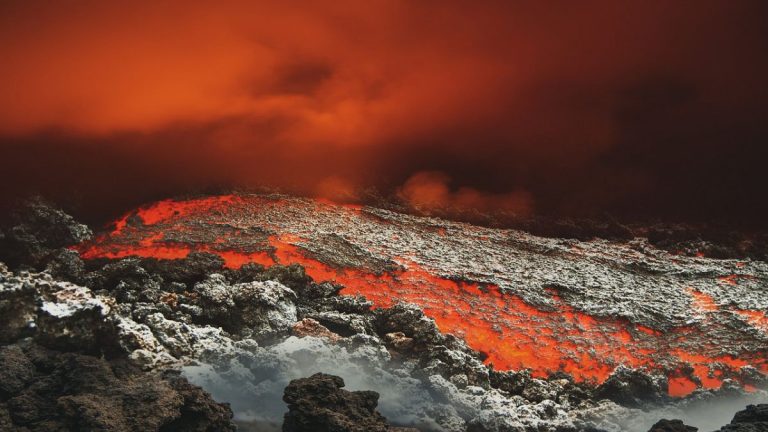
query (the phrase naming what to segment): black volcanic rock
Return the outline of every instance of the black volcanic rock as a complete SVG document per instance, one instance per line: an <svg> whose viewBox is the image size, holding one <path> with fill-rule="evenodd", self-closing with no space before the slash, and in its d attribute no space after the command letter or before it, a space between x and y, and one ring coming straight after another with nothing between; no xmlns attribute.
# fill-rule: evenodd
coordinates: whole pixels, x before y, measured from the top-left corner
<svg viewBox="0 0 768 432"><path fill-rule="evenodd" d="M351 392L343 389L345 383L341 377L319 373L310 377L293 380L286 388L283 399L288 405L289 410L285 417L283 432L383 432L400 430L405 431L410 429L390 427L385 419L376 409L379 397L378 393L371 391L359 391Z"/></svg>
<svg viewBox="0 0 768 432"><path fill-rule="evenodd" d="M4 261L11 267L23 266L38 267L43 266L50 255L58 249L76 244L91 238L93 234L88 227L75 221L71 216L38 198L33 198L20 205L4 223L0 237L0 261Z"/></svg>
<svg viewBox="0 0 768 432"><path fill-rule="evenodd" d="M667 389L666 382L662 385L650 376L638 370L631 369L619 366L610 377L596 389L595 396L599 399L608 399L625 406L635 407L639 407L646 403L663 401L667 399L666 394Z"/></svg>
<svg viewBox="0 0 768 432"><path fill-rule="evenodd" d="M757 405L749 405L743 410L736 413L731 423L720 429L720 432L763 432L768 431L768 404L761 404Z"/></svg>
<svg viewBox="0 0 768 432"><path fill-rule="evenodd" d="M685 425L681 420L671 420L663 419L658 422L652 426L649 432L694 432L698 431L698 428L690 426Z"/></svg>
<svg viewBox="0 0 768 432"><path fill-rule="evenodd" d="M48 350L32 343L2 347L0 351L0 364L2 387L0 391L0 430L39 431L79 430L88 431L175 431L179 430L199 432L235 431L231 421L232 413L228 405L215 403L207 393L178 376L170 374L144 373L127 363L111 362L92 356Z"/></svg>
<svg viewBox="0 0 768 432"><path fill-rule="evenodd" d="M212 273L220 273L224 268L224 260L217 255L205 252L191 252L186 258L169 260L146 259L142 260L141 266L149 272L162 276L163 280L167 282L181 282L189 285L204 280L206 276Z"/></svg>

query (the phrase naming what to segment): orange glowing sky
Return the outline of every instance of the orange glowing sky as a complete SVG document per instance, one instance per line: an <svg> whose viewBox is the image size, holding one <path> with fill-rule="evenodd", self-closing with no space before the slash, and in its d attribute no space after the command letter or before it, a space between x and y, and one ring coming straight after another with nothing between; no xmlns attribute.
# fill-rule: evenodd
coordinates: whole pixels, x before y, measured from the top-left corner
<svg viewBox="0 0 768 432"><path fill-rule="evenodd" d="M408 197L407 185L438 178L448 204L483 208L512 205L516 210L571 213L648 211L649 215L720 215L722 207L749 207L750 214L768 214L767 206L750 200L767 129L768 32L762 21L768 7L761 1L538 2L534 1L449 2L372 1L316 2L105 2L83 1L47 3L12 1L0 4L0 156L13 168L2 173L3 197L33 191L127 207L136 202L190 190L234 186L274 186L309 194L357 199L370 187Z"/></svg>

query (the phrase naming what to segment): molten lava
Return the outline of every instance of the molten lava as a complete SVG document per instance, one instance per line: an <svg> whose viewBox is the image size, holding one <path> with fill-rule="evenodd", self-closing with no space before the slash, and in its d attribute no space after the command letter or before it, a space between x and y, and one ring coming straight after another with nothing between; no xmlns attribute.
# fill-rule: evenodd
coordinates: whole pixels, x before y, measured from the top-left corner
<svg viewBox="0 0 768 432"><path fill-rule="evenodd" d="M485 354L487 363L500 370L531 369L534 376L544 377L553 372L565 371L579 381L602 382L620 365L665 372L669 378L669 393L673 396L684 396L699 387L718 388L726 378L739 379L740 367L751 366L768 373L768 361L764 350L741 350L736 356L725 352L704 333L706 326L720 325L714 317L726 312L739 318L748 327L737 335L741 338L758 338L756 344L764 343L768 330L768 320L764 312L729 308L704 292L690 287L684 293L690 300L690 312L700 323L656 328L621 317L588 314L571 305L555 286L543 288L544 305L534 305L517 295L492 283L476 282L466 274L440 274L418 259L419 249L396 256L386 256L391 265L383 270L368 262L370 256L385 256L387 247L358 242L349 254L359 261L340 263L310 248L318 229L302 219L317 214L331 221L334 232L324 233L324 238L351 237L344 227L357 223L363 218L382 229L394 222L365 215L361 206L342 206L322 201L296 200L274 197L229 195L183 201L166 200L133 212L117 221L113 231L77 248L84 258L119 258L131 256L171 259L185 258L191 252L207 252L219 255L230 269L252 262L268 266L275 264L300 264L315 281L332 280L344 286L340 294L365 296L377 307L389 307L400 301L416 304L445 332L463 338L470 347ZM430 227L429 242L451 242L451 233L458 229L469 231L480 229L467 225L441 225L435 220L425 219ZM413 232L416 220L404 216L401 225L387 240L395 242L403 237L428 234ZM741 279L754 278L748 275L726 276L714 280L715 284L737 285ZM581 253L582 247L573 245L565 253ZM478 241L490 241L487 234L479 234ZM340 246L332 243L327 249L339 252Z"/></svg>

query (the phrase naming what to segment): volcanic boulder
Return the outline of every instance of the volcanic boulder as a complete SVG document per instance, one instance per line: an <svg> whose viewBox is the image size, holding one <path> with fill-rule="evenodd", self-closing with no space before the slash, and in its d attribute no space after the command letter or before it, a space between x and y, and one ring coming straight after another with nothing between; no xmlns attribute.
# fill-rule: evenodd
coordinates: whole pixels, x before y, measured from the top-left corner
<svg viewBox="0 0 768 432"><path fill-rule="evenodd" d="M352 392L342 389L346 385L341 377L318 373L310 377L293 380L286 388L283 399L288 405L289 409L285 416L283 432L373 432L406 431L415 429L391 427L386 420L376 409L379 397L378 393L371 391L356 391Z"/></svg>
<svg viewBox="0 0 768 432"><path fill-rule="evenodd" d="M652 426L649 432L694 432L698 431L698 428L690 426L685 425L681 420L671 420L663 419L658 422Z"/></svg>
<svg viewBox="0 0 768 432"><path fill-rule="evenodd" d="M667 383L663 377L659 377L648 375L638 370L628 368L620 366L609 376L610 377L595 390L595 397L608 399L625 406L636 407L640 407L649 402L658 402L666 400Z"/></svg>

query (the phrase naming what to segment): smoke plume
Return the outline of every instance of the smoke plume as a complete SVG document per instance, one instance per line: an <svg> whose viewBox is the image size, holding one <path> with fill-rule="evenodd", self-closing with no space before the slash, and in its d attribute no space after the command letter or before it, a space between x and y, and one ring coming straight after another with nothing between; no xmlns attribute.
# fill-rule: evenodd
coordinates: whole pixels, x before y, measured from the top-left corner
<svg viewBox="0 0 768 432"><path fill-rule="evenodd" d="M320 5L315 2L225 2L214 6L196 2L94 2L56 3L4 2L0 7L0 161L0 192L3 202L28 193L42 193L77 206L78 215L97 220L144 201L175 194L238 187L265 187L355 201L374 189L385 195L403 192L408 200L422 196L414 186L424 172L441 172L450 179L449 192L435 195L440 207L462 206L571 215L614 214L630 218L657 217L763 224L768 214L768 202L761 200L768 121L768 29L764 24L768 6L764 1L651 1L631 4L594 0L585 2L471 2L343 1Z"/></svg>

